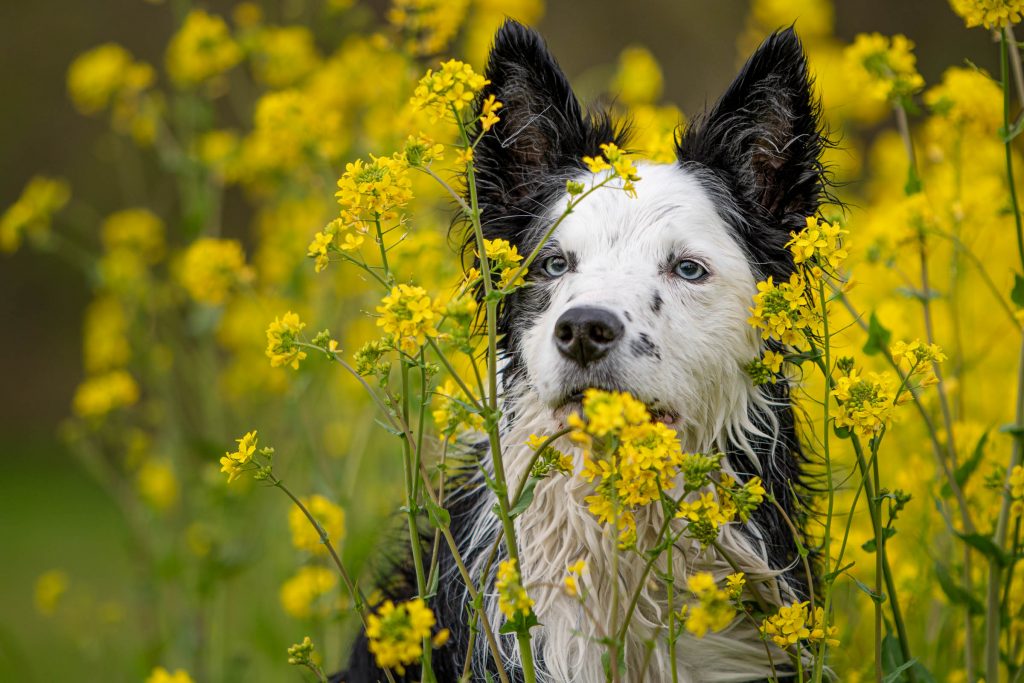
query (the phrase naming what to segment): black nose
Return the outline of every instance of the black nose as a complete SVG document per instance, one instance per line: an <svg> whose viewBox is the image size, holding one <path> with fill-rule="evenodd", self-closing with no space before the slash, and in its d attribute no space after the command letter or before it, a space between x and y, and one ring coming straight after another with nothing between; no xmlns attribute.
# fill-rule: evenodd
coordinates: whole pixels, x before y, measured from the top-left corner
<svg viewBox="0 0 1024 683"><path fill-rule="evenodd" d="M614 313L605 309L593 307L575 307L562 314L556 323L554 332L555 342L559 350L565 357L574 361L583 367L604 357L616 345L623 334L624 326Z"/></svg>

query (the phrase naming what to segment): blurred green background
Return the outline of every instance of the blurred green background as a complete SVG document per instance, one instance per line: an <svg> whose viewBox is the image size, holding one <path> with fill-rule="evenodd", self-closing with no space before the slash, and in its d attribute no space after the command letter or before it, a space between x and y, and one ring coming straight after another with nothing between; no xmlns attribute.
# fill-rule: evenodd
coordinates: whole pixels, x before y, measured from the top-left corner
<svg viewBox="0 0 1024 683"><path fill-rule="evenodd" d="M77 274L55 258L24 249L14 255L0 255L0 577L0 681L127 680L137 654L125 650L134 642L129 633L115 652L88 638L89 624L82 624L84 648L96 648L96 658L82 659L82 643L72 644L32 608L32 584L41 571L60 566L99 595L129 598L130 553L123 523L112 503L68 455L56 432L82 374L80 329L89 293ZM136 0L6 0L0 4L0 156L0 208L14 202L28 177L37 172L67 177L78 196L89 197L102 214L122 206L124 185L133 170L116 167L104 117L85 118L76 113L65 95L65 74L72 57L104 41L119 41L140 59L159 65L172 28L171 13L161 3ZM749 7L741 0L664 0L641 2L550 0L540 27L563 66L584 93L607 78L620 51L629 44L643 44L658 58L665 72L665 98L692 114L717 95L733 76L737 63L737 42ZM860 32L904 33L917 43L920 70L928 83L936 82L944 68L966 56L984 68L997 71L991 44L985 31L967 31L942 0L837 0L836 7L837 37L847 41ZM285 0L279 4L264 2L268 15L285 19L302 5L302 0ZM228 14L233 2L208 2L207 9ZM273 622L277 596L267 596L266 620ZM260 586L259 570L243 579ZM369 3L373 12L384 13L385 3Z"/></svg>

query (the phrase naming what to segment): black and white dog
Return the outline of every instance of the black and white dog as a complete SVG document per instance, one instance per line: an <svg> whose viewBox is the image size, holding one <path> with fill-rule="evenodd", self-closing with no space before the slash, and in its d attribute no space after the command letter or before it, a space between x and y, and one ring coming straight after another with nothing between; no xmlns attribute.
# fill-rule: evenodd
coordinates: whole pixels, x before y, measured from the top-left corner
<svg viewBox="0 0 1024 683"><path fill-rule="evenodd" d="M511 296L501 312L504 457L512 485L521 480L533 451L524 445L531 433L550 434L559 429L586 386L630 391L678 433L685 452L724 452L723 467L742 482L756 474L798 527L807 519L800 500L802 459L786 383L755 388L741 367L762 352L762 340L746 322L757 280L787 280L794 267L785 242L817 209L827 187L819 156L825 143L803 49L792 28L771 35L755 52L717 104L678 134L678 163L640 165L636 199L614 190L597 191L565 219L530 270L530 285ZM500 122L481 141L475 153L483 227L488 238L505 238L528 254L566 205L566 181L592 179L581 160L609 141L628 149L625 132L612 124L607 113L585 113L559 67L536 32L510 20L498 31L485 73L490 82L480 99L493 95L504 104ZM532 630L540 681L604 681L603 652L596 625L561 587L567 565L582 557L589 565L581 584L595 614L608 614L616 580L623 592L638 586L644 558L623 553L617 577L611 572L609 539L583 502L591 486L579 477L555 476L538 484L532 505L516 520L523 576L541 626ZM810 590L792 532L777 509L765 503L748 522L724 526L719 541L751 579L763 578L764 597L774 604L805 598ZM765 646L749 621L737 620L731 627L698 640L684 634L676 647L681 682L759 681L771 675ZM449 627L452 638L433 660L439 682L458 681L469 639L475 638L471 680L484 681L495 666L482 634L469 631L469 594L450 556L442 558L439 591L431 602L440 626ZM492 510L493 494L476 480L449 493L452 528L470 572L480 586L487 556L502 527ZM664 587L652 582L643 590L625 645L627 681L639 681L648 641L656 641L644 680L668 681L669 655L665 637L666 607ZM683 536L674 555L676 578L707 570L720 579L733 570L712 547L705 551ZM343 679L352 683L384 680L360 638ZM511 681L522 679L514 636L499 636L503 663ZM660 512L637 513L639 547L653 546ZM502 622L491 569L484 605L496 632ZM777 666L788 660L776 650Z"/></svg>

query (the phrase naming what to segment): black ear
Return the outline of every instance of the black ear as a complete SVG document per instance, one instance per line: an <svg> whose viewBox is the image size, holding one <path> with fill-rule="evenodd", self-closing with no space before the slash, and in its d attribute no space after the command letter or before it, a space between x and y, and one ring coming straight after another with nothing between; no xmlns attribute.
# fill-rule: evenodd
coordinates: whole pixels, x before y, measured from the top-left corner
<svg viewBox="0 0 1024 683"><path fill-rule="evenodd" d="M493 94L504 106L497 112L501 119L481 140L475 151L474 159L483 224L490 238L502 237L516 243L522 243L522 231L542 212L553 195L565 189L565 180L583 167L581 157L597 155L601 143L620 142L621 135L615 130L606 114L592 115L583 111L566 77L537 32L509 19L498 31L488 59L485 75L490 82L478 97L477 112L482 101Z"/></svg>
<svg viewBox="0 0 1024 683"><path fill-rule="evenodd" d="M752 55L733 82L711 110L691 124L678 139L678 156L683 165L698 164L711 169L736 204L746 225L736 225L762 272L773 275L770 264L785 260L784 247L791 230L799 230L804 224L804 218L817 212L825 187L825 177L820 160L822 149L827 142L820 123L820 106L813 94L806 58L799 39L791 27L772 34Z"/></svg>

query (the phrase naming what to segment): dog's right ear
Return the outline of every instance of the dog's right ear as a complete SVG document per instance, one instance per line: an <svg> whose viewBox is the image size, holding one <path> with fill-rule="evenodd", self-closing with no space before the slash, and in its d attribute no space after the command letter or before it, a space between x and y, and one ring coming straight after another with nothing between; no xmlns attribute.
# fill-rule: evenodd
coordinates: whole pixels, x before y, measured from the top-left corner
<svg viewBox="0 0 1024 683"><path fill-rule="evenodd" d="M513 243L522 243L520 231L541 213L552 195L564 189L566 178L582 168L582 156L599 154L599 144L616 141L618 136L606 115L592 116L584 113L566 77L537 32L512 20L507 20L497 33L488 60L485 75L490 82L478 96L477 114L483 101L492 95L504 105L497 113L501 120L482 137L474 153L478 193L487 237L508 239Z"/></svg>

